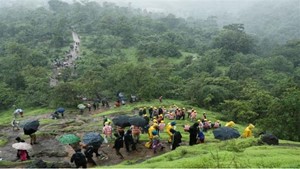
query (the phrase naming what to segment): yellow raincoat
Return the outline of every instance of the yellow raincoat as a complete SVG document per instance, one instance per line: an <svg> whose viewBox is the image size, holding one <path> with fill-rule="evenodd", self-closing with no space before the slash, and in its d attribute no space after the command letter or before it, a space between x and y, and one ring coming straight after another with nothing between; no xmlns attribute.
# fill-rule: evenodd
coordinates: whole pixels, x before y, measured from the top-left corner
<svg viewBox="0 0 300 169"><path fill-rule="evenodd" d="M256 127L254 125L250 124L249 125L249 126L245 128L244 132L242 136L244 138L251 137L252 135L252 130Z"/></svg>
<svg viewBox="0 0 300 169"><path fill-rule="evenodd" d="M232 127L236 124L232 121L229 122L224 125L227 127Z"/></svg>

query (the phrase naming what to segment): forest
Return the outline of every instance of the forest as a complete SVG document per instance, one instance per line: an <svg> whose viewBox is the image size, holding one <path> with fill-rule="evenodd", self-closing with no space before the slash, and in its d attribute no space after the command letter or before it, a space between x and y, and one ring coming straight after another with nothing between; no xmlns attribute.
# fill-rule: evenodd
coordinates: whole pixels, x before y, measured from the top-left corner
<svg viewBox="0 0 300 169"><path fill-rule="evenodd" d="M107 2L100 4L96 2L88 1L69 3L58 0L49 0L48 6L31 9L18 7L14 8L1 8L0 14L0 110L8 110L14 105L21 107L74 107L81 102L81 98L96 99L107 98L113 102L120 91L126 94L127 99L132 94L145 101L162 96L169 99L181 100L193 105L213 111L222 113L221 120L228 121L232 120L242 124L253 123L264 131L270 131L282 139L300 141L300 39L289 32L271 32L280 26L285 25L292 32L299 35L299 28L288 24L299 25L299 11L282 8L273 8L275 13L280 13L282 17L291 17L282 19L280 23L271 22L275 17L262 17L265 21L259 21L260 34L270 31L269 36L255 36L246 32L247 25L243 23L232 23L219 27L217 18L212 16L206 19L182 18L172 14L155 13L137 8L116 6L116 4ZM80 55L76 60L73 67L65 67L59 75L57 85L53 86L49 84L53 73L54 63L63 62L66 54L72 47L72 31L77 33L80 38ZM265 22L275 24L270 27L264 26ZM255 26L251 25L253 30Z"/></svg>

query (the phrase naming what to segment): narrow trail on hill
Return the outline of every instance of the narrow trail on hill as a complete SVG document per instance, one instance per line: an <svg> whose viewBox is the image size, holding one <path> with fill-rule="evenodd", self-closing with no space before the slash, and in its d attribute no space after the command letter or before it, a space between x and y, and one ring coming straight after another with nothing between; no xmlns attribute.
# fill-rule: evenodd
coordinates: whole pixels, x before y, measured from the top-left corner
<svg viewBox="0 0 300 169"><path fill-rule="evenodd" d="M69 50L66 54L63 61L61 61L55 60L52 66L52 74L50 78L50 86L53 87L58 85L59 83L59 79L61 74L64 69L69 68L73 71L72 72L71 74L74 74L74 69L76 69L75 60L79 57L79 53L80 49L79 50L80 44L80 39L77 33L76 33L72 31L72 35L73 41L72 45L71 45Z"/></svg>

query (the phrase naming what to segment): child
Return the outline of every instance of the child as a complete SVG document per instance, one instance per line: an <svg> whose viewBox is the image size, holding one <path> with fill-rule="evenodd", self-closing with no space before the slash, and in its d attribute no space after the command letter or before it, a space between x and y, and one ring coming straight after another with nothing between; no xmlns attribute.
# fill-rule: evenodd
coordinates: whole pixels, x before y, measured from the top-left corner
<svg viewBox="0 0 300 169"><path fill-rule="evenodd" d="M76 168L82 167L83 168L87 168L87 163L86 158L82 152L81 153L81 149L77 149L73 155L72 156L70 161L71 163L75 162Z"/></svg>
<svg viewBox="0 0 300 169"><path fill-rule="evenodd" d="M103 127L102 132L104 135L104 139L105 141L103 142L108 143L108 139L109 137L111 141L112 139L112 128L110 124L111 123L107 121L106 123L105 121L105 126Z"/></svg>
<svg viewBox="0 0 300 169"><path fill-rule="evenodd" d="M157 131L153 131L152 133L153 135L152 148L154 152L155 153L156 153L158 148L160 148L161 152L162 151L164 147L163 146L161 142L160 144L160 139Z"/></svg>

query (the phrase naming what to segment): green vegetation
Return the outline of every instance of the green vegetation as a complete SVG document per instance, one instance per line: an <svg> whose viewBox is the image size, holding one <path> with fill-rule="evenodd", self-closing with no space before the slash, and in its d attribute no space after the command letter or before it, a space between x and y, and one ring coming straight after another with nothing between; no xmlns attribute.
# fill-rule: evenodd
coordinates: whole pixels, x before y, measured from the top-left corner
<svg viewBox="0 0 300 169"><path fill-rule="evenodd" d="M123 91L128 99L131 94L135 94L144 102L163 95L163 99L185 100L188 104L221 113L217 118L226 121L232 120L241 124L253 123L263 131L270 131L282 139L300 141L299 129L300 113L300 80L299 73L300 55L300 39L291 39L291 34L281 33L285 40L281 45L275 45L267 36L262 38L246 34L244 23L231 23L219 29L216 18L210 17L204 20L192 18L184 19L171 14L167 15L153 13L127 7L120 7L112 3L99 4L91 1L77 2L70 4L57 0L49 0L48 8L42 7L28 10L24 8L6 8L0 10L0 92L0 121L2 126L12 120L6 112L14 105L19 108L34 107L42 107L37 114L59 106L75 108L77 104L82 103L82 96L92 100L105 97L112 101L116 100L115 94L119 91ZM71 35L72 30L81 36L80 53L81 57L76 60L76 69L65 68L57 86L52 87L48 84L52 75L54 61L64 61L65 55L72 42ZM277 27L285 24L278 23L280 16L276 16L272 30L278 31ZM296 25L290 32L299 32ZM297 22L296 18L288 22ZM131 111L130 107L123 111ZM46 123L51 121L42 121Z"/></svg>

